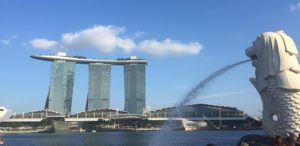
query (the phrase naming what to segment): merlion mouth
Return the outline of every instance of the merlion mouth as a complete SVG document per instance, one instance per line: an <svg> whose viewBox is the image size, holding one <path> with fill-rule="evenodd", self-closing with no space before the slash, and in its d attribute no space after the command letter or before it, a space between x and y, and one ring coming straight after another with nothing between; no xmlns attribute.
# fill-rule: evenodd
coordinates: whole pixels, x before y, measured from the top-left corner
<svg viewBox="0 0 300 146"><path fill-rule="evenodd" d="M252 61L252 65L255 67L256 67L257 61L257 56L255 55L254 55L250 56L250 57Z"/></svg>
<svg viewBox="0 0 300 146"><path fill-rule="evenodd" d="M251 57L252 63L252 64L255 68L256 67L257 57L255 49L252 45L251 47L247 48L245 52L246 52L246 54L250 59Z"/></svg>
<svg viewBox="0 0 300 146"><path fill-rule="evenodd" d="M257 60L257 56L256 55L252 55L251 57L250 55L251 60Z"/></svg>

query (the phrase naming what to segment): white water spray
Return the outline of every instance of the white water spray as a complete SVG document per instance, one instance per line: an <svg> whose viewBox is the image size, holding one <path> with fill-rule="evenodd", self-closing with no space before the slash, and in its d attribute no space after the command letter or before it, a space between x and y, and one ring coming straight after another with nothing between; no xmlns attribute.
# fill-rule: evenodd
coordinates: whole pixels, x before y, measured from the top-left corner
<svg viewBox="0 0 300 146"><path fill-rule="evenodd" d="M251 60L245 60L233 64L227 65L224 67L214 72L207 77L203 80L198 83L191 91L189 91L183 99L183 100L176 104L174 110L168 115L173 115L178 114L180 118L181 116L180 107L185 105L189 103L193 100L197 98L197 96L202 89L207 86L207 84L219 76L220 76L229 70L237 66L250 61ZM165 122L160 131L154 138L150 144L150 146L163 146L164 144L164 138L163 140L164 134L166 134L169 130L170 132L170 128L168 128L168 122Z"/></svg>

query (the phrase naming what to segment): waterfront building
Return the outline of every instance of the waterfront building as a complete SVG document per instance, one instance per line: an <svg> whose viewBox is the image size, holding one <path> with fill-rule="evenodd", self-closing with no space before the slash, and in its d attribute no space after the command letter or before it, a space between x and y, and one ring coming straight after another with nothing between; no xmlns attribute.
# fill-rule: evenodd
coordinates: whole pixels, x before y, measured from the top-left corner
<svg viewBox="0 0 300 146"><path fill-rule="evenodd" d="M170 119L175 120L179 120L186 119L192 121L205 121L209 123L208 126L213 129L218 129L222 128L223 129L248 128L259 127L261 126L261 122L255 118L248 115L234 107L230 107L217 105L199 104L195 104L191 105L186 105L179 107L171 107L159 109L157 110L149 111L145 114L148 116L148 120L155 121L166 121Z"/></svg>
<svg viewBox="0 0 300 146"><path fill-rule="evenodd" d="M62 113L67 115L71 113L71 107L72 101L73 89L75 70L75 62L70 62L62 60L56 60L52 62L52 63L50 79L50 83L47 100L46 102L45 109Z"/></svg>
<svg viewBox="0 0 300 146"><path fill-rule="evenodd" d="M101 109L99 110L93 110L82 112L76 113L68 116L68 118L80 118L78 119L83 118L98 118L97 121L100 119L106 118L110 118L122 115L128 115L128 112L122 111L111 109Z"/></svg>
<svg viewBox="0 0 300 146"><path fill-rule="evenodd" d="M7 122L24 122L28 121L35 122L39 122L43 120L43 119L52 118L64 118L65 116L61 113L53 111L47 110L40 110L38 111L37 111L18 113L13 114Z"/></svg>
<svg viewBox="0 0 300 146"><path fill-rule="evenodd" d="M142 114L145 107L145 67L148 63L147 60L139 59L135 56L131 56L130 58L119 58L114 60L100 59L92 59L81 56L67 56L66 53L59 53L56 55L33 55L30 57L41 60L49 61L53 62L52 65L49 90L45 108L51 110L62 113L66 115L69 115L71 111L71 106L73 89L75 64L89 64L89 73L88 90L86 104L86 111L96 110L109 108L110 98L110 87L111 65L120 65L124 66L125 94L125 111L134 114Z"/></svg>
<svg viewBox="0 0 300 146"><path fill-rule="evenodd" d="M104 127L108 124L119 127L130 127L140 126L145 128L150 126L159 128L167 123L171 125L172 128L181 129L183 124L187 121L189 123L198 123L202 121L206 122L208 127L204 128L211 129L261 129L261 120L250 116L241 111L236 108L217 105L197 104L193 105L187 105L180 107L170 107L157 110L148 111L143 115L135 114L131 114L125 111L121 111L112 109L105 109L86 111L69 115L65 115L57 112L47 110L35 111L24 113L13 114L10 119L0 123L0 130L4 128L9 130L11 128L15 129L18 127L28 127L51 126L53 120L68 122L70 126L74 123L85 125L87 129L99 127Z"/></svg>
<svg viewBox="0 0 300 146"><path fill-rule="evenodd" d="M96 110L103 109L107 109L109 108L110 94L110 83L111 69L111 65L109 64L103 64L95 63L91 63L89 66L89 77L88 94L86 106L86 111Z"/></svg>
<svg viewBox="0 0 300 146"><path fill-rule="evenodd" d="M233 107L229 107L217 105L199 104L195 104L191 105L186 105L178 107L169 107L151 111L147 113L151 118L173 117L192 118L206 118L211 119L218 120L221 118L226 119L226 118L230 119L235 118L240 118L242 119L246 117L246 115L244 112Z"/></svg>
<svg viewBox="0 0 300 146"><path fill-rule="evenodd" d="M124 66L125 90L125 111L126 111L132 114L143 114L143 111L145 107L145 64L127 64Z"/></svg>

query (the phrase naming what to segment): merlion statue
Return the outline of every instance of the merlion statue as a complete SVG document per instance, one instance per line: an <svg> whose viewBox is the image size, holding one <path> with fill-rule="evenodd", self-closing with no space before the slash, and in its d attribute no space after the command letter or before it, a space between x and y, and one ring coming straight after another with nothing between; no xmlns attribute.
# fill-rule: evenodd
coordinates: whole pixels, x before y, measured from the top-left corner
<svg viewBox="0 0 300 146"><path fill-rule="evenodd" d="M300 134L300 69L297 58L298 54L298 51L292 39L282 31L276 32L266 32L259 35L251 47L246 50L246 55L251 58L252 64L256 69L255 74L256 78L251 78L250 80L260 94L263 105L262 122L263 129L267 137L273 137L277 136L287 137L290 132L297 134Z"/></svg>

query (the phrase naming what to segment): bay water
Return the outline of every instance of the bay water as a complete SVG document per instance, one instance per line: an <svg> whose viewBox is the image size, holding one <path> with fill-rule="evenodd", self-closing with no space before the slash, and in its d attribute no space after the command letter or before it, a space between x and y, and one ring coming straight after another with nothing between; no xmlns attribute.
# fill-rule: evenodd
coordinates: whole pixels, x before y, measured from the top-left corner
<svg viewBox="0 0 300 146"><path fill-rule="evenodd" d="M1 135L5 141L8 146L154 146L151 141L158 133L158 131L154 131L152 132L108 132L86 133L60 133L38 134L7 134ZM187 132L183 131L176 131L168 132L164 134L159 138L164 142L159 144L162 146L205 146L209 143L215 144L217 146L235 146L239 139L243 136L249 134L254 134L263 135L263 130L247 130L225 131L209 131L204 130L200 131Z"/></svg>

